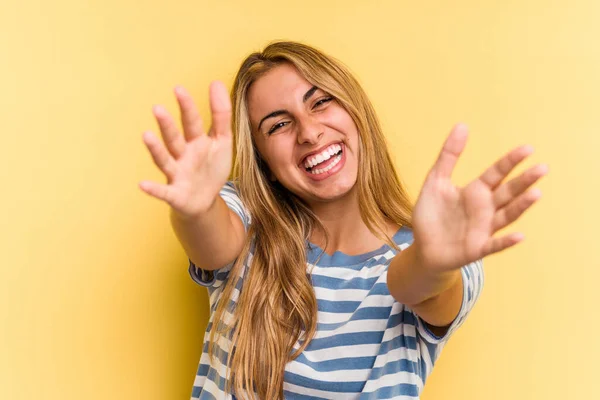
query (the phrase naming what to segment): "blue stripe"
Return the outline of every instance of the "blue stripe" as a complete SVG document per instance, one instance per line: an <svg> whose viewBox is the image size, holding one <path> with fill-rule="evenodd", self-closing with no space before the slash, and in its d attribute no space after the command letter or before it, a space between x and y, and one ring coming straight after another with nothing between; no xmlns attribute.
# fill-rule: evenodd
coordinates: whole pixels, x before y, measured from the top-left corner
<svg viewBox="0 0 600 400"><path fill-rule="evenodd" d="M348 255L342 252L337 251L332 255L325 253L322 248L312 243L307 242L308 247L307 258L313 265L318 258L318 263L315 265L324 266L340 266L354 269L370 259L384 254L393 249L387 244L373 251L359 255ZM392 240L399 245L413 242L413 234L410 228L402 227L392 236Z"/></svg>
<svg viewBox="0 0 600 400"><path fill-rule="evenodd" d="M369 291L369 295L391 295L388 287L387 282L381 282L373 285L372 289Z"/></svg>
<svg viewBox="0 0 600 400"><path fill-rule="evenodd" d="M397 384L394 386L390 386L381 388L373 392L369 393L363 393L358 399L388 399L397 396L412 396L418 399L419 394L419 390L417 386L413 384Z"/></svg>
<svg viewBox="0 0 600 400"><path fill-rule="evenodd" d="M223 376L222 378L215 368L210 367L206 375L206 379L215 383L218 387L220 391L224 391L225 390L226 380Z"/></svg>
<svg viewBox="0 0 600 400"><path fill-rule="evenodd" d="M341 370L356 370L371 369L373 366L377 356L355 357L343 358L321 361L316 362L308 359L302 353L295 361L308 366L319 372L329 372Z"/></svg>
<svg viewBox="0 0 600 400"><path fill-rule="evenodd" d="M209 392L203 391L201 387L198 387L194 386L192 392L192 397L197 398L200 400L217 400L215 396Z"/></svg>
<svg viewBox="0 0 600 400"><path fill-rule="evenodd" d="M425 382L438 353L452 332L462 324L473 305L480 295L484 279L481 259L462 268L464 287L464 303L460 314L446 335L436 342L427 335L422 336L416 326L422 322L410 308L398 304L390 294L384 277L391 260L383 256L397 253L386 244L378 249L362 255L352 256L337 251L334 255L323 254L317 265L324 267L310 276L316 293L320 287L331 290L346 289L354 290L351 301L342 297L337 300L317 299L317 307L320 313L338 314L344 321L333 323L321 320L317 325L317 332L323 332L332 336L313 339L302 354L296 358L295 363L308 366L313 372L304 376L288 365L285 372L285 382L302 387L324 391L325 398L337 398L342 393L361 393L367 381L377 386L382 378L394 374L403 374L402 381L415 383L399 383L360 395L359 399L383 399L401 395L418 400L420 382ZM220 323L212 320L218 302L227 301L229 309L233 311L236 305L235 301L221 298L223 285L229 278L229 268L223 268L213 271L213 278L190 266L189 271L193 279L208 288L209 294L216 296L215 301L211 303L211 318L206 330L203 352L207 353L209 334L213 323ZM210 393L195 385L192 390L192 397L213 400L222 397L226 382L211 365L198 364L197 375L215 383L220 388ZM251 217L241 202L234 184L229 181L222 189L220 193L229 207L241 218L246 229L250 225ZM365 371L366 381L330 382L326 379L335 371ZM394 236L394 241L399 245L412 243L414 239L410 228L401 228ZM284 395L287 400L324 400L320 397L298 394L285 390ZM310 351L325 350L331 360L309 361ZM341 329L348 330L350 321L366 321L358 327L369 331L337 333ZM312 261L322 250L308 242L307 257ZM217 345L216 354L222 365L226 364L228 353ZM341 276L337 277L320 275L329 273L326 266L336 266ZM372 345L373 352L359 352L352 349L356 345ZM363 307L373 295L380 296L375 306ZM243 278L236 282L236 287L241 291L243 286ZM389 355L393 350L397 353L392 361ZM431 358L431 363L423 357L428 352ZM391 316L392 309L400 312ZM417 333L410 333L414 327ZM373 369L376 363L381 366Z"/></svg>
<svg viewBox="0 0 600 400"><path fill-rule="evenodd" d="M306 351L322 350L328 348L332 349L345 346L365 344L376 344L380 343L384 333L383 331L376 331L374 332L359 332L339 334L324 338L317 338L312 340L307 347Z"/></svg>
<svg viewBox="0 0 600 400"><path fill-rule="evenodd" d="M374 324L378 324L380 322L385 322L386 329L392 328L402 323L407 324L415 324L415 316L411 312L404 310L400 313L390 316L392 307L364 307L359 309L347 320L336 323L317 323L317 331L330 331L338 329L346 325L351 321L366 320L375 321Z"/></svg>
<svg viewBox="0 0 600 400"><path fill-rule="evenodd" d="M227 360L228 356L228 352L224 350L218 345L216 345L215 348L215 352L214 356L220 361L222 365L226 365ZM208 354L208 341L204 343L203 348L203 354ZM199 364L199 366L198 370L200 370L204 364ZM196 375L200 375L199 373Z"/></svg>
<svg viewBox="0 0 600 400"><path fill-rule="evenodd" d="M318 307L318 311L334 313L353 313L358 307L362 303L359 301L336 301L322 300L318 300L317 303ZM390 308L388 307L380 307L383 308Z"/></svg>
<svg viewBox="0 0 600 400"><path fill-rule="evenodd" d="M355 289L364 290L368 292L373 286L381 277L363 278L354 278L350 280L319 275L311 274L313 286L317 287L321 287L329 289Z"/></svg>
<svg viewBox="0 0 600 400"><path fill-rule="evenodd" d="M285 390L284 389L284 394L285 400L328 400L327 398L305 395L292 392Z"/></svg>
<svg viewBox="0 0 600 400"><path fill-rule="evenodd" d="M399 360L386 363L383 367L379 367L372 369L370 379L377 379L382 377L388 375L394 374L400 372L408 372L416 374L418 373L418 363L405 359L401 359Z"/></svg>
<svg viewBox="0 0 600 400"><path fill-rule="evenodd" d="M417 350L417 341L416 337L404 335L403 334L394 337L390 340L381 344L379 354L377 355L385 355L391 351L400 348L405 348L411 350Z"/></svg>
<svg viewBox="0 0 600 400"><path fill-rule="evenodd" d="M287 371L285 371L284 378L285 381L291 384L308 388L338 393L360 393L365 384L365 381L359 381L331 382L318 380L309 378Z"/></svg>

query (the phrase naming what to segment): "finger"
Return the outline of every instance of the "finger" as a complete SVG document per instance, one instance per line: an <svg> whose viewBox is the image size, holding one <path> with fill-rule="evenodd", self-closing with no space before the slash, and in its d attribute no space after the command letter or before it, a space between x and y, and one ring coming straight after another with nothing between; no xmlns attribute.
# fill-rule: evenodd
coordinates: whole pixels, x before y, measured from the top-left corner
<svg viewBox="0 0 600 400"><path fill-rule="evenodd" d="M541 191L537 188L533 189L520 195L505 207L497 211L494 217L492 227L493 233L505 227L516 220L518 218L541 197Z"/></svg>
<svg viewBox="0 0 600 400"><path fill-rule="evenodd" d="M170 154L177 160L183 153L185 148L185 140L180 134L176 125L172 117L168 113L164 107L158 105L153 107L153 113L160 127L161 135Z"/></svg>
<svg viewBox="0 0 600 400"><path fill-rule="evenodd" d="M493 195L493 201L497 210L503 207L515 198L521 194L532 185L548 173L548 167L544 164L539 164L529 169L517 177L513 178L513 179L497 188Z"/></svg>
<svg viewBox="0 0 600 400"><path fill-rule="evenodd" d="M457 162L458 158L464 149L465 147L468 135L468 129L466 125L462 124L456 124L453 128L444 144L432 171L437 177L450 178Z"/></svg>
<svg viewBox="0 0 600 400"><path fill-rule="evenodd" d="M153 160L155 164L167 177L170 182L173 177L175 170L175 161L168 152L157 137L150 132L145 132L143 135L143 140L146 146L150 152Z"/></svg>
<svg viewBox="0 0 600 400"><path fill-rule="evenodd" d="M518 233L512 233L499 238L492 238L488 241L484 247L483 252L483 257L487 256L491 254L499 252L515 245L522 241L524 238L524 234L516 232Z"/></svg>
<svg viewBox="0 0 600 400"><path fill-rule="evenodd" d="M213 136L218 136L222 135L227 136L231 135L231 102L225 86L222 82L216 81L211 83L209 91L211 114L212 112L212 125L210 135Z"/></svg>
<svg viewBox="0 0 600 400"><path fill-rule="evenodd" d="M181 113L181 120L184 132L185 139L189 141L203 134L203 123L193 99L183 87L177 86L175 90L176 97L180 107Z"/></svg>
<svg viewBox="0 0 600 400"><path fill-rule="evenodd" d="M492 189L495 189L516 166L528 156L533 153L533 149L530 145L525 145L512 150L491 166L478 178Z"/></svg>
<svg viewBox="0 0 600 400"><path fill-rule="evenodd" d="M143 181L139 183L139 188L146 193L158 199L166 202L171 204L171 199L172 195L169 186L165 184L160 184L155 182L149 181Z"/></svg>

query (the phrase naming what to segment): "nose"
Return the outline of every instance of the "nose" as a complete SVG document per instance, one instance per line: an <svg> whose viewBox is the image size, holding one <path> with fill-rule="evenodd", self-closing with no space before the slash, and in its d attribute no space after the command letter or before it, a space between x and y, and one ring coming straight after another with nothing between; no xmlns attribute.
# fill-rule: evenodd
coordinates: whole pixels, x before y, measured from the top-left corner
<svg viewBox="0 0 600 400"><path fill-rule="evenodd" d="M319 121L312 117L308 117L300 122L297 137L298 144L303 144L305 143L314 144L318 143L320 139L324 132L323 126Z"/></svg>

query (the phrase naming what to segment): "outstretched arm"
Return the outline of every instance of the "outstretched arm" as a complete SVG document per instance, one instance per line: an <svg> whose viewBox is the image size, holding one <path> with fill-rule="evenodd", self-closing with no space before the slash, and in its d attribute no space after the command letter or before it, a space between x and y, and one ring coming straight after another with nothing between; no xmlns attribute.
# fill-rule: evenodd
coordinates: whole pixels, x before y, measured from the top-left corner
<svg viewBox="0 0 600 400"><path fill-rule="evenodd" d="M150 152L155 163L168 179L166 184L144 181L140 183L140 188L148 194L171 205L171 222L176 235L188 256L197 267L207 270L212 270L222 267L237 258L242 248L245 237L245 231L241 219L229 208L218 194L226 182L231 171L232 157L231 105L225 86L219 82L213 82L210 87L210 102L213 124L208 133L204 132L201 119L191 96L181 87L176 88L175 92L181 111L181 120L183 128L183 136L179 131L172 117L161 107L154 107L154 113L159 125L164 144L149 132L145 133L143 139Z"/></svg>
<svg viewBox="0 0 600 400"><path fill-rule="evenodd" d="M451 175L456 163L466 144L468 133L466 126L458 124L453 129L445 142L437 160L427 176L413 212L413 226L414 242L410 247L396 255L389 266L387 279L389 291L396 300L411 307L424 321L435 326L447 326L457 317L462 301L462 282L460 268L484 257L511 247L523 240L522 233L513 233L500 237L493 237L495 233L511 224L539 199L541 193L538 189L526 190L548 172L546 165L540 164L532 167L519 176L505 183L501 183L517 165L533 152L529 145L515 148L491 166L480 176L464 187L455 187L451 181Z"/></svg>

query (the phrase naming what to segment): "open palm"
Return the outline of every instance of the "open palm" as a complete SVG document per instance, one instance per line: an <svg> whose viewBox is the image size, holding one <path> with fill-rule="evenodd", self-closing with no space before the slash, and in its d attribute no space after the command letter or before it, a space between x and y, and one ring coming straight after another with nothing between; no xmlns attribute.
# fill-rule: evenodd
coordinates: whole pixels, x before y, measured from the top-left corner
<svg viewBox="0 0 600 400"><path fill-rule="evenodd" d="M458 124L453 129L448 137L436 162L427 177L417 200L413 214L414 244L418 250L417 254L424 265L436 271L447 271L455 269L493 253L503 250L520 242L524 238L519 232L499 237L492 236L499 230L509 225L522 215L541 195L539 189L526 190L547 172L547 167L542 164L532 167L519 176L505 183L501 183L513 169L532 152L531 146L521 146L511 151L491 166L480 176L463 188L452 185L451 175L457 161L465 146L468 134L466 126Z"/></svg>
<svg viewBox="0 0 600 400"><path fill-rule="evenodd" d="M175 91L181 111L182 135L172 117L160 106L154 107L153 111L159 125L164 144L149 131L144 134L143 139L156 165L166 175L167 183L161 184L149 181L140 182L140 188L150 195L166 202L177 212L185 216L199 215L212 205L231 173L232 161L231 103L225 86L220 82L213 82L210 87L210 104L213 124L207 135L204 131L201 119L192 98L182 87L178 87Z"/></svg>

